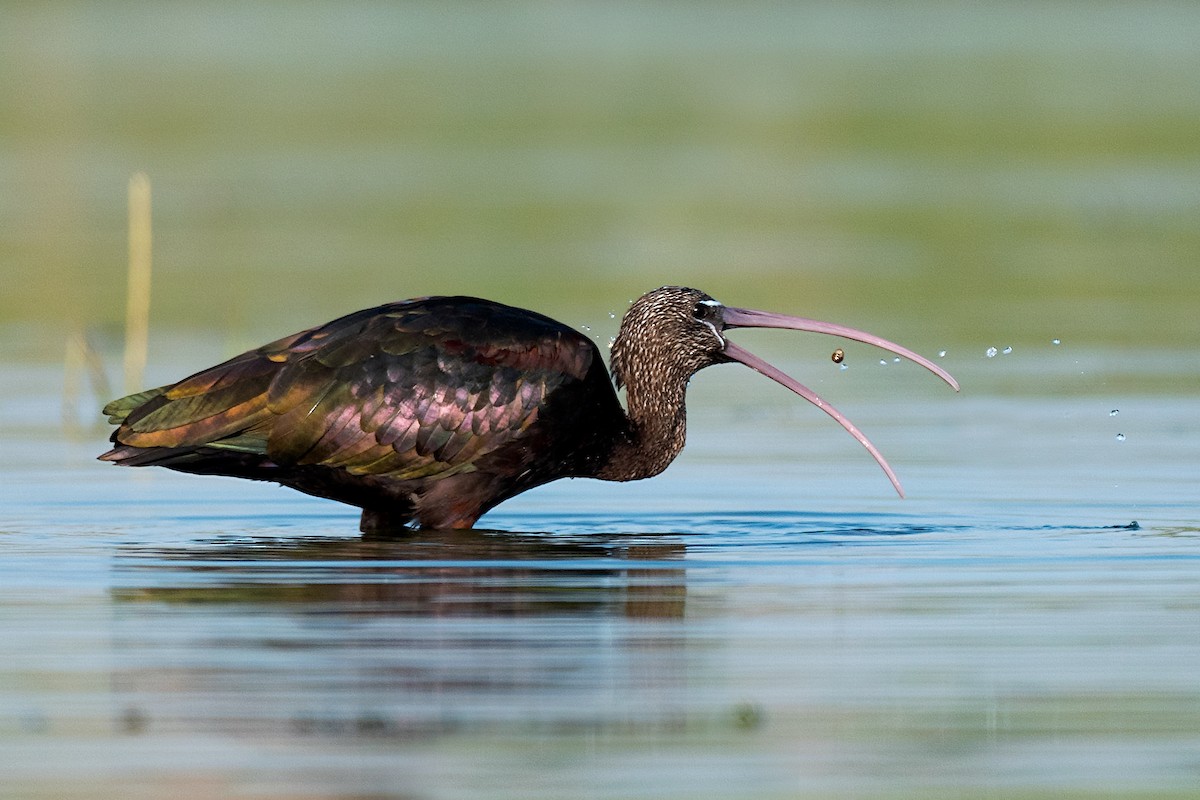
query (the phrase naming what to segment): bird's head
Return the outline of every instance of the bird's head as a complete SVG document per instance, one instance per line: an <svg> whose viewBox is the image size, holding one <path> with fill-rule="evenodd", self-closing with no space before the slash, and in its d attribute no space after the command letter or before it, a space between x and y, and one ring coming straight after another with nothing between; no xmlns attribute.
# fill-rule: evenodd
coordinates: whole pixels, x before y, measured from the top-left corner
<svg viewBox="0 0 1200 800"><path fill-rule="evenodd" d="M683 287L665 286L647 293L634 301L622 319L618 334L612 345L611 368L617 386L659 386L671 379L685 381L700 369L723 361L722 352L726 344L722 332L725 326L719 312L722 307L718 301L701 291Z"/></svg>
<svg viewBox="0 0 1200 800"><path fill-rule="evenodd" d="M898 493L903 497L903 490L896 475L876 447L848 419L806 386L729 340L727 330L740 327L780 328L828 334L873 345L908 359L928 369L958 391L959 385L949 373L915 352L873 334L838 324L775 313L726 306L705 293L692 288L665 286L647 293L632 303L622 320L618 334L612 345L611 370L618 387L625 386L631 395L636 391L650 392L672 383L683 385L700 369L717 363L740 362L776 381L815 405L834 419L869 451L885 472Z"/></svg>

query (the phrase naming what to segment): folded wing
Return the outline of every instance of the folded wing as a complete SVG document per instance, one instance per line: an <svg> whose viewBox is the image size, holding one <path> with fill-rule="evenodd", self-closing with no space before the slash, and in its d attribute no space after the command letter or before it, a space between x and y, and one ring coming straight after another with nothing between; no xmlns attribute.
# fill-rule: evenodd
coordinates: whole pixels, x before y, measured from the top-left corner
<svg viewBox="0 0 1200 800"><path fill-rule="evenodd" d="M115 401L104 410L119 427L113 435L114 448L101 458L130 465L157 464L187 471L220 472L227 463L228 474L273 479L272 471L315 466L403 481L444 476L472 469L478 459L520 437L536 420L548 397L560 387L583 379L597 353L592 342L553 320L486 301L463 298L429 298L362 311L256 349L176 383Z"/></svg>

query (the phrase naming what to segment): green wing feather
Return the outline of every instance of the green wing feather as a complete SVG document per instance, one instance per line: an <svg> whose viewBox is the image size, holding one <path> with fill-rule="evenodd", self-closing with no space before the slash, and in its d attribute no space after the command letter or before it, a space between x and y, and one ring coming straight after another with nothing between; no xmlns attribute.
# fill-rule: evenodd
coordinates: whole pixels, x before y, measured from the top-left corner
<svg viewBox="0 0 1200 800"><path fill-rule="evenodd" d="M176 383L116 400L104 409L119 426L112 441L133 448L205 449L259 455L279 466L321 465L358 475L407 480L449 475L472 469L479 458L521 436L537 419L539 409L558 387L584 378L598 351L588 339L550 319L498 304L465 298L431 298L362 311L262 347Z"/></svg>
<svg viewBox="0 0 1200 800"><path fill-rule="evenodd" d="M108 423L120 425L124 423L126 419L134 410L166 392L169 386L165 386L147 390L114 400L105 405L102 411L108 418Z"/></svg>

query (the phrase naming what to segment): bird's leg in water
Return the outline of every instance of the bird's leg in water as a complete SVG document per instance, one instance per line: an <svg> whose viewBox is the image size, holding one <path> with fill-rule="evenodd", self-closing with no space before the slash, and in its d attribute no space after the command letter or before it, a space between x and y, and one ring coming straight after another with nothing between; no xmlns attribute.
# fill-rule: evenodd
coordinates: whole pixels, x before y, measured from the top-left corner
<svg viewBox="0 0 1200 800"><path fill-rule="evenodd" d="M411 532L411 525L413 518L411 511L399 512L384 510L364 509L360 521L360 531L364 533L394 533Z"/></svg>

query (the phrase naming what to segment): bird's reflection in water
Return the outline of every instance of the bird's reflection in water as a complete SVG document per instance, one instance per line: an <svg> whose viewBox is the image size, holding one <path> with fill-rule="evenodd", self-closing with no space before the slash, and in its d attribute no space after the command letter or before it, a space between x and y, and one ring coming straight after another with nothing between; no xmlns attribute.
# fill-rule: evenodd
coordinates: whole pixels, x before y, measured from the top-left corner
<svg viewBox="0 0 1200 800"><path fill-rule="evenodd" d="M137 545L124 548L115 560L114 689L122 709L113 724L136 718L138 734L168 730L262 736L310 736L423 738L467 731L506 731L541 736L581 730L618 733L678 724L694 649L688 645L683 542L667 536L560 536L471 530L415 533L401 538L220 538L179 547Z"/></svg>
<svg viewBox="0 0 1200 800"><path fill-rule="evenodd" d="M551 534L475 530L419 531L394 536L378 535L352 539L329 537L247 538L226 537L179 547L128 546L118 555L116 601L129 602L309 604L319 611L332 604L351 614L459 616L492 615L518 616L581 612L616 614L637 618L682 617L686 591L681 560L686 549L680 540L657 536L557 537Z"/></svg>

